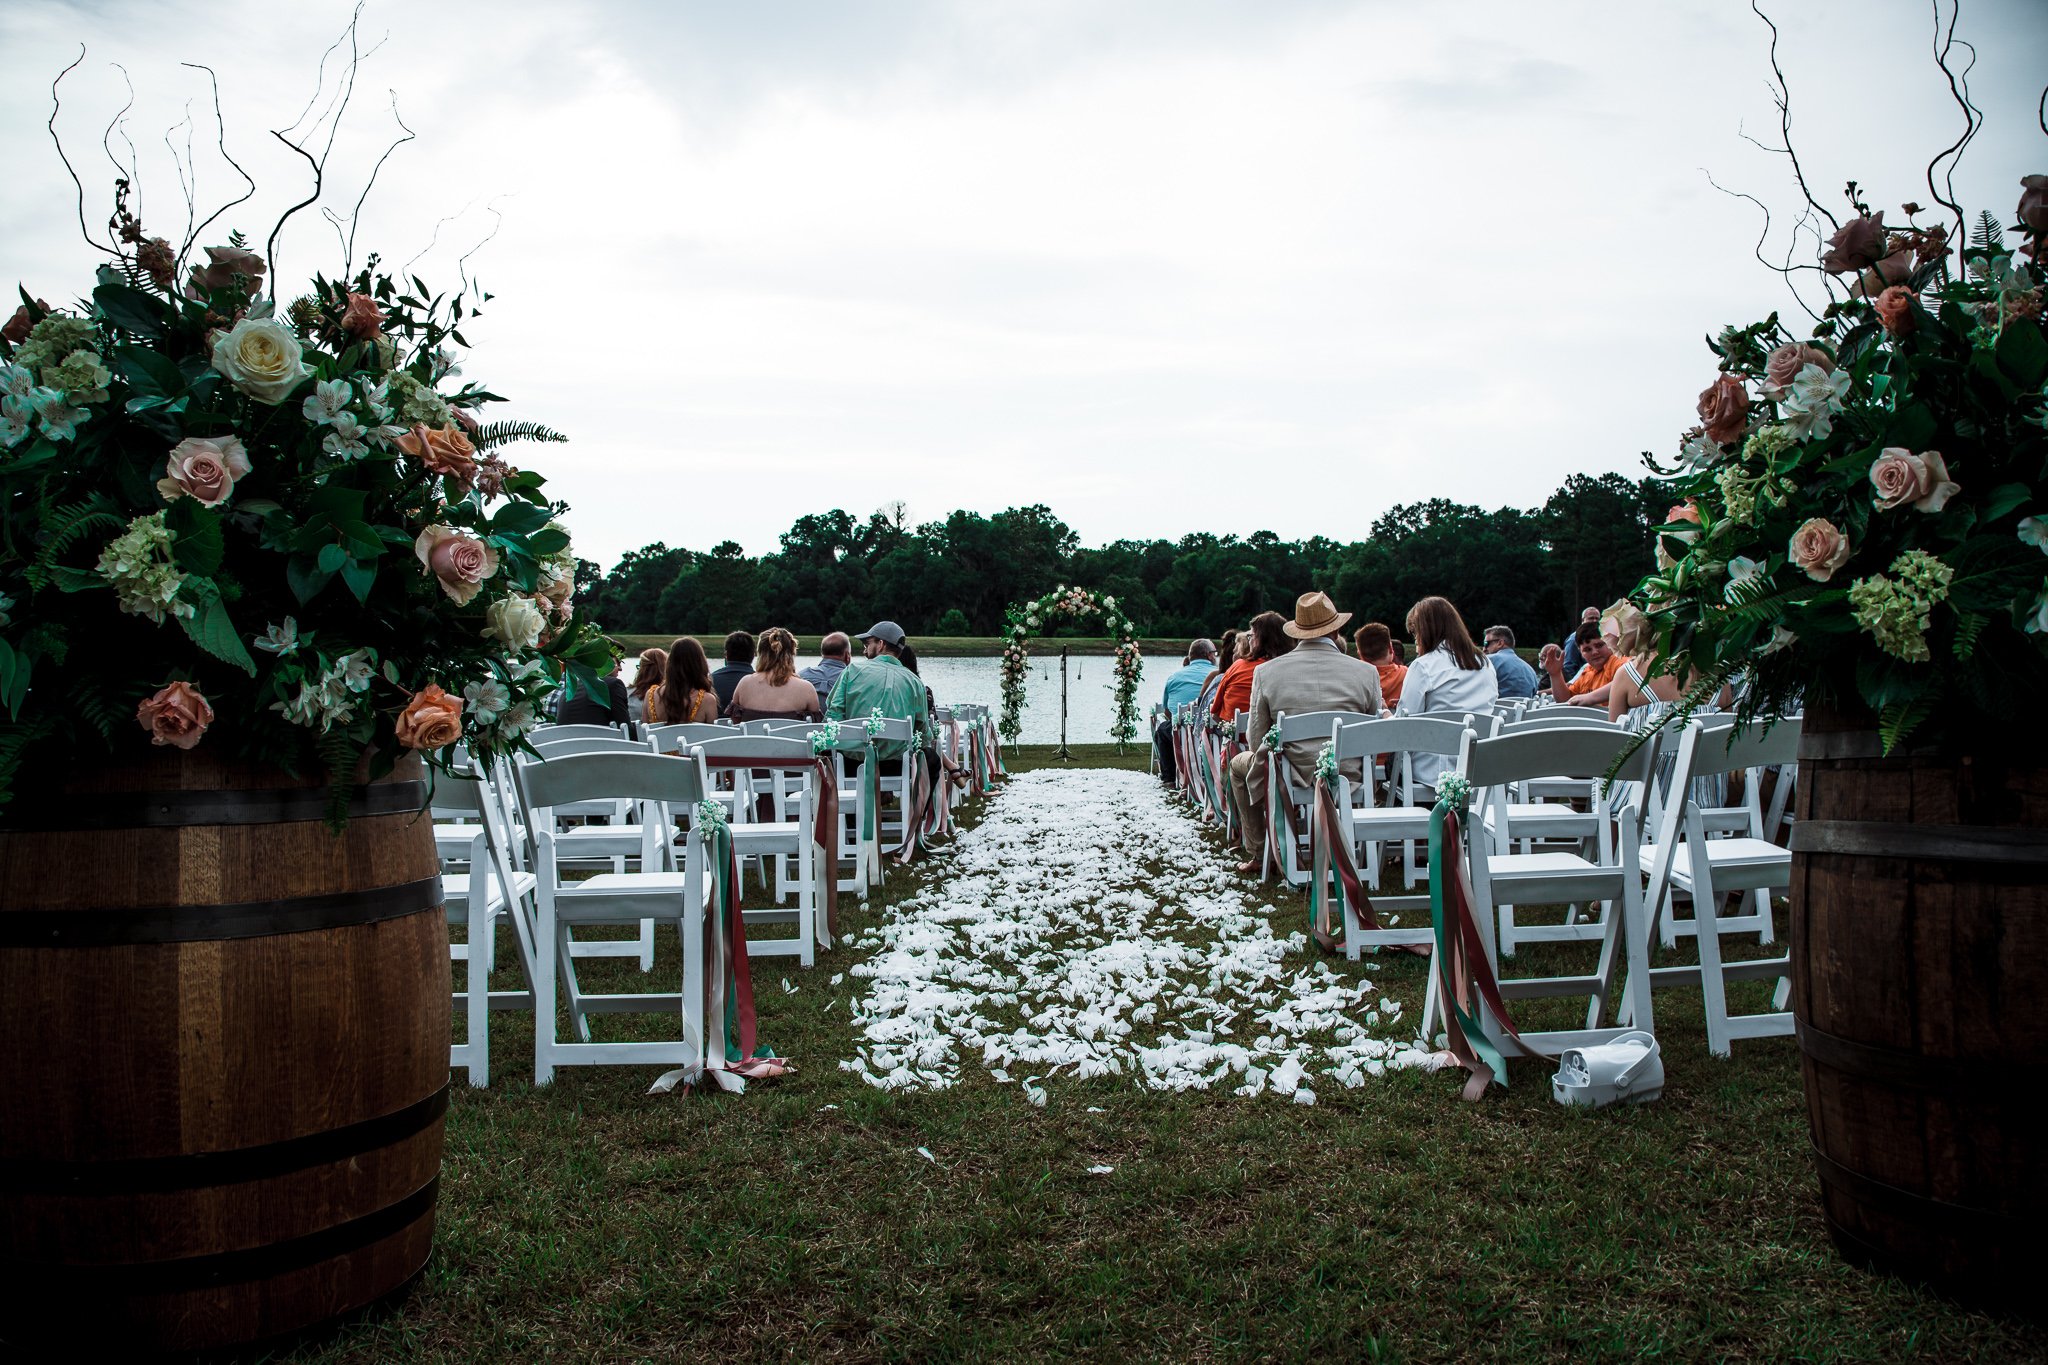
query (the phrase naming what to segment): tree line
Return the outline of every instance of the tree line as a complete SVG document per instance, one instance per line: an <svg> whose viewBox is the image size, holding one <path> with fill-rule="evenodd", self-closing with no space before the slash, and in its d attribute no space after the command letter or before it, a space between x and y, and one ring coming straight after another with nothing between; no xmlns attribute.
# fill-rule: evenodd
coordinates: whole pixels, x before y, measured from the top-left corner
<svg viewBox="0 0 2048 1365"><path fill-rule="evenodd" d="M1457 603L1473 630L1506 623L1525 641L1554 637L1587 605L1605 605L1630 589L1653 563L1652 533L1670 503L1663 483L1609 475L1573 475L1540 508L1489 510L1441 499L1394 507L1374 521L1364 539L1286 541L1265 530L1242 536L1197 532L1172 540L1121 540L1090 549L1043 504L986 515L957 510L941 521L908 526L900 503L860 519L841 509L801 516L781 537L778 551L752 558L731 540L700 551L657 543L629 552L610 569L578 560L578 596L613 633L699 634L782 625L802 634L861 629L876 619L895 619L914 637L1000 634L1006 607L1069 582L1112 593L1144 635L1212 635L1263 610L1289 611L1296 594L1320 587L1359 621L1380 619L1400 630L1408 608L1423 595L1440 594Z"/></svg>

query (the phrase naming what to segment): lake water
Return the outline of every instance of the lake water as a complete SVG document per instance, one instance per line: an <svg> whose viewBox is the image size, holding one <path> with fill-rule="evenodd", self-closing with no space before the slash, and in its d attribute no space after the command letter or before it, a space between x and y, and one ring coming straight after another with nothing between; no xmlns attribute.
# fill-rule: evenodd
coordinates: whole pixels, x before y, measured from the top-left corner
<svg viewBox="0 0 2048 1365"><path fill-rule="evenodd" d="M1108 743L1114 716L1114 661L1106 655L1069 659L1068 738L1071 743ZM982 703L1001 716L1001 660L996 657L920 658L919 672L942 706L957 703ZM1060 736L1060 669L1057 654L1031 656L1020 742L1027 744L1057 744ZM1136 742L1149 742L1144 730L1148 711L1157 702L1166 677L1179 667L1179 659L1146 658L1136 698L1140 734ZM622 674L630 687L636 660L631 657L621 661ZM814 666L816 658L804 658L798 667Z"/></svg>

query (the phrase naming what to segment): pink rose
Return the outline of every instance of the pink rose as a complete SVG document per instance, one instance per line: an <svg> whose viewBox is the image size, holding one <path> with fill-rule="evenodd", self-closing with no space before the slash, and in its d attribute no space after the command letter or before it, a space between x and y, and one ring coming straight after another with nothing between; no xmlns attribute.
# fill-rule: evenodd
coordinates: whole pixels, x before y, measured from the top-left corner
<svg viewBox="0 0 2048 1365"><path fill-rule="evenodd" d="M1914 295L1906 286L1895 284L1883 290L1874 301L1873 306L1881 324L1886 332L1894 336L1903 336L1912 329L1913 323L1910 305Z"/></svg>
<svg viewBox="0 0 2048 1365"><path fill-rule="evenodd" d="M245 276L244 287L252 297L260 292L261 280L266 268L264 258L256 253L236 247L209 247L204 249L211 261L207 266L192 266L186 292L188 297L204 302L211 291L230 288L236 275Z"/></svg>
<svg viewBox="0 0 2048 1365"><path fill-rule="evenodd" d="M432 574L448 597L458 605L466 605L479 593L481 583L496 572L498 559L495 549L474 536L446 525L433 525L426 528L416 540L416 553L423 566L423 572Z"/></svg>
<svg viewBox="0 0 2048 1365"><path fill-rule="evenodd" d="M0 339L17 346L26 340L34 324L27 305L23 304L17 307L4 327L0 327ZM51 308L46 301L37 300L37 308L46 316Z"/></svg>
<svg viewBox="0 0 2048 1365"><path fill-rule="evenodd" d="M1919 510L1937 513L1959 489L1959 484L1949 481L1945 462L1939 452L1931 451L1915 454L1903 448L1892 447L1884 449L1869 471L1869 478L1876 491L1875 503L1880 510L1890 511L1910 502Z"/></svg>
<svg viewBox="0 0 2048 1365"><path fill-rule="evenodd" d="M233 435L186 438L171 450L167 459L166 476L157 482L158 491L168 502L189 495L206 507L218 506L229 498L236 480L250 473L251 465L242 443Z"/></svg>
<svg viewBox="0 0 2048 1365"><path fill-rule="evenodd" d="M1825 582L1848 560L1850 547L1846 537L1832 522L1822 518L1813 518L1802 524L1791 538L1788 553L1791 561L1816 581Z"/></svg>
<svg viewBox="0 0 2048 1365"><path fill-rule="evenodd" d="M1832 372L1835 368L1833 360L1820 348L1807 344L1787 343L1772 351L1766 362L1765 391L1767 395L1775 398L1788 388L1802 367L1809 363L1819 365L1825 372Z"/></svg>
<svg viewBox="0 0 2048 1365"><path fill-rule="evenodd" d="M2025 176L2021 181L2023 192L2016 210L2016 216L2025 227L2037 236L2048 234L2048 175L2038 175Z"/></svg>
<svg viewBox="0 0 2048 1365"><path fill-rule="evenodd" d="M1740 379L1724 374L1700 394L1697 409L1709 438L1719 444L1730 444L1742 436L1751 402Z"/></svg>
<svg viewBox="0 0 2048 1365"><path fill-rule="evenodd" d="M214 711L204 697L188 683L176 680L140 703L137 714L139 724L151 733L153 744L189 750L195 747L214 718Z"/></svg>
<svg viewBox="0 0 2048 1365"><path fill-rule="evenodd" d="M349 336L364 341L373 340L380 335L385 316L372 296L352 292L347 294L347 301L340 324L342 331Z"/></svg>
<svg viewBox="0 0 2048 1365"><path fill-rule="evenodd" d="M1831 273L1842 274L1861 271L1875 264L1887 253L1882 211L1874 216L1859 216L1840 227L1832 236L1822 260L1823 268Z"/></svg>

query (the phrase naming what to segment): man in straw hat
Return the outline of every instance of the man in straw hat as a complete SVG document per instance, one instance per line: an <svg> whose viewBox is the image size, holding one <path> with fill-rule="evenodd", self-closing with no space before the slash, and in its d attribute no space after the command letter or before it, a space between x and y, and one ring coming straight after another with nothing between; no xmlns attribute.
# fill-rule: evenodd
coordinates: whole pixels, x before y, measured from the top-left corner
<svg viewBox="0 0 2048 1365"><path fill-rule="evenodd" d="M1281 714L1296 715L1320 711L1347 711L1375 717L1383 708L1377 668L1346 653L1338 635L1351 618L1350 612L1339 612L1325 592L1313 591L1298 597L1293 621L1283 624L1284 632L1300 642L1290 653L1266 661L1253 675L1247 737L1253 748L1233 758L1229 768L1229 787L1248 861L1239 864L1239 872L1256 876L1263 866L1267 818L1263 738ZM1328 735L1289 742L1285 754L1298 779L1312 781L1315 762ZM1355 770L1348 774L1357 781L1361 774Z"/></svg>

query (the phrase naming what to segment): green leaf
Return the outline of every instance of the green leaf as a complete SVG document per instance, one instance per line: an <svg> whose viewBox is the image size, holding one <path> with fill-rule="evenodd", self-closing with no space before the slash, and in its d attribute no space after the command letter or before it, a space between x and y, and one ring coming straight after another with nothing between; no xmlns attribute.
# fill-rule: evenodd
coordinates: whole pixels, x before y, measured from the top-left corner
<svg viewBox="0 0 2048 1365"><path fill-rule="evenodd" d="M317 568L323 573L331 575L341 569L348 560L348 552L340 543L330 542L320 546L316 560Z"/></svg>
<svg viewBox="0 0 2048 1365"><path fill-rule="evenodd" d="M2006 326L1994 348L1998 364L2024 388L2036 388L2048 375L2048 340L2044 340L2040 328L2024 320L2016 320Z"/></svg>
<svg viewBox="0 0 2048 1365"><path fill-rule="evenodd" d="M254 661L243 643L215 586L207 580L188 580L184 592L197 608L195 615L178 618L193 641L209 654L254 676L256 669Z"/></svg>
<svg viewBox="0 0 2048 1365"><path fill-rule="evenodd" d="M304 554L294 554L287 560L286 569L287 583L301 606L310 602L332 579L335 571L318 569L314 559Z"/></svg>
<svg viewBox="0 0 2048 1365"><path fill-rule="evenodd" d="M219 514L190 497L180 497L166 511L166 525L173 535L173 559L179 568L190 574L209 577L219 570L224 554L224 539Z"/></svg>
<svg viewBox="0 0 2048 1365"><path fill-rule="evenodd" d="M2032 496L2027 484L2010 483L1995 487L1985 499L1981 513L1983 521L1993 521L2020 507Z"/></svg>
<svg viewBox="0 0 2048 1365"><path fill-rule="evenodd" d="M340 573L345 584L360 603L366 604L377 573L376 564L355 559L349 559L341 566Z"/></svg>
<svg viewBox="0 0 2048 1365"><path fill-rule="evenodd" d="M567 548L570 543L570 538L566 532L556 528L544 527L540 531L534 532L528 539L528 547L536 556L548 556Z"/></svg>
<svg viewBox="0 0 2048 1365"><path fill-rule="evenodd" d="M108 587L106 580L92 570L61 565L51 565L49 572L50 579L61 592L72 593Z"/></svg>
<svg viewBox="0 0 2048 1365"><path fill-rule="evenodd" d="M491 519L490 528L495 533L509 535L529 535L545 527L550 519L550 512L546 507L527 502L509 502Z"/></svg>
<svg viewBox="0 0 2048 1365"><path fill-rule="evenodd" d="M1885 753L1889 755L1907 737L1931 716L1934 710L1934 699L1930 696L1924 695L1914 699L1885 706L1880 714L1880 733Z"/></svg>
<svg viewBox="0 0 2048 1365"><path fill-rule="evenodd" d="M99 284L92 293L97 312L117 329L139 336L160 340L169 333L169 320L164 306L153 296L116 281L110 280Z"/></svg>
<svg viewBox="0 0 2048 1365"><path fill-rule="evenodd" d="M175 362L160 352L148 347L129 344L118 347L114 354L114 369L139 397L169 398L183 394L187 387L186 377Z"/></svg>

